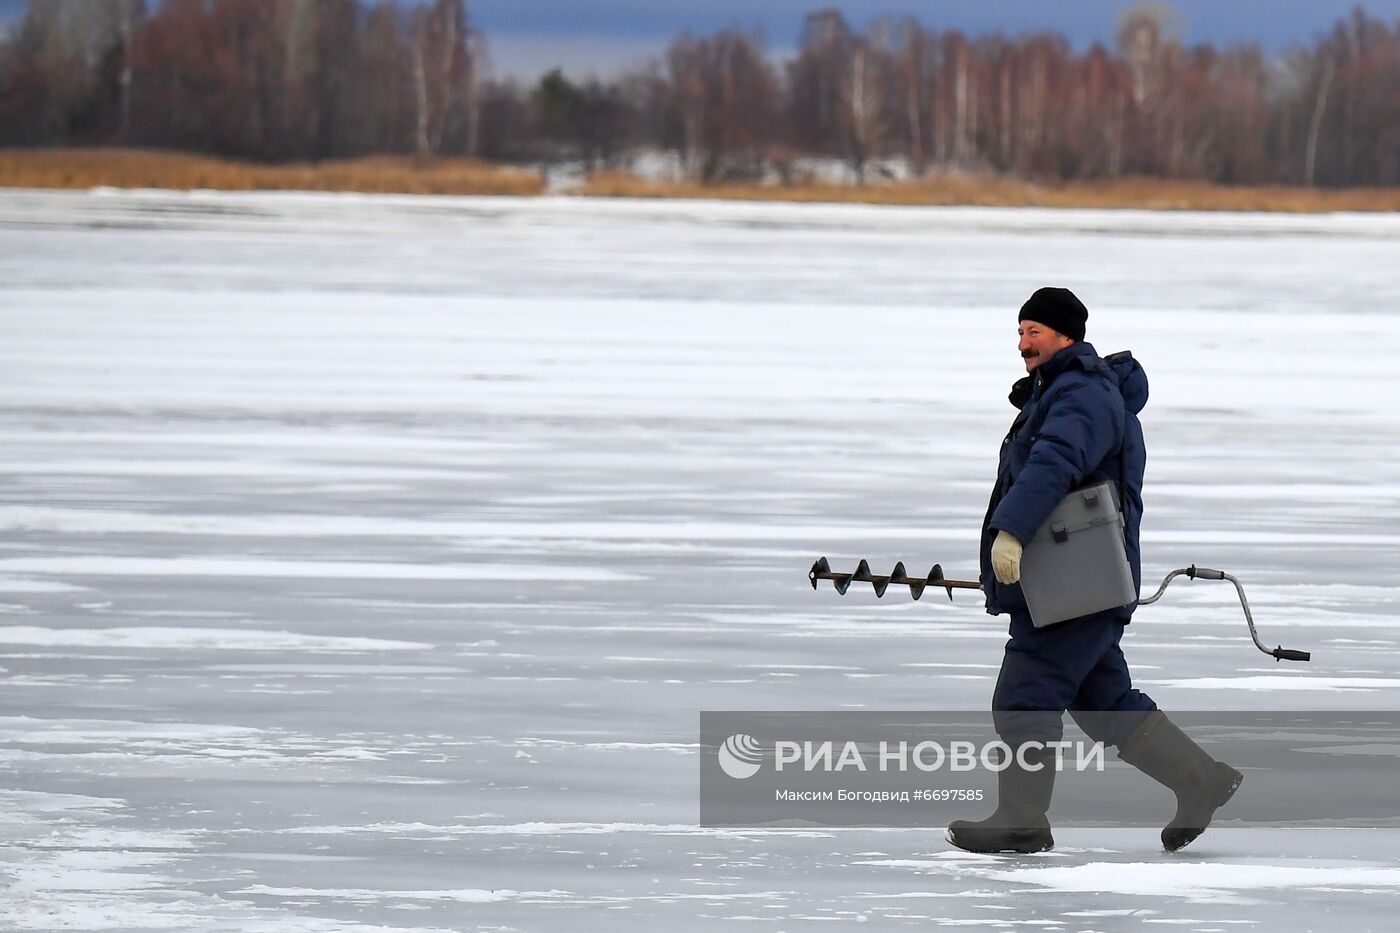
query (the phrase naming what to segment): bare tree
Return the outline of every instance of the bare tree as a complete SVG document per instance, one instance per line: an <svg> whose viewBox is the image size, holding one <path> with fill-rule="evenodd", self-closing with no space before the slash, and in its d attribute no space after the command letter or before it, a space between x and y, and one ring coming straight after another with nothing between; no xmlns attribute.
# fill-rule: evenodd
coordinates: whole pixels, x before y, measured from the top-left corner
<svg viewBox="0 0 1400 933"><path fill-rule="evenodd" d="M845 114L850 108L843 91L849 84L856 37L838 10L826 9L809 15L805 20L798 54L788 67L788 99L792 141L797 148L813 154L844 154Z"/></svg>
<svg viewBox="0 0 1400 933"><path fill-rule="evenodd" d="M351 75L358 118L353 135L356 149L361 151L390 152L413 151L416 141L418 107L411 75L411 56L409 52L411 27L393 0L380 0L368 13L357 45L359 70Z"/></svg>
<svg viewBox="0 0 1400 933"><path fill-rule="evenodd" d="M415 13L412 43L412 67L415 107L415 150L422 157L441 152L444 134L455 110L465 102L472 68L467 47L468 30L463 0L436 0L431 5L419 8Z"/></svg>
<svg viewBox="0 0 1400 933"><path fill-rule="evenodd" d="M705 93L704 54L699 41L684 33L666 50L672 96L679 115L681 138L679 150L683 166L692 178L700 178L703 174L703 136L705 128Z"/></svg>
<svg viewBox="0 0 1400 933"><path fill-rule="evenodd" d="M112 135L124 138L129 110L129 39L145 10L140 0L32 0L17 25L10 46L12 89L17 78L27 87L28 111L20 120L29 127L30 141L43 143L70 140L93 142Z"/></svg>
<svg viewBox="0 0 1400 933"><path fill-rule="evenodd" d="M1117 32L1118 49L1127 65L1131 79L1133 111L1129 135L1137 143L1129 151L1128 159L1133 170L1170 175L1180 149L1180 120L1176 110L1178 95L1174 94L1173 73L1179 49L1174 12L1162 3L1143 3L1129 9L1120 16Z"/></svg>
<svg viewBox="0 0 1400 933"><path fill-rule="evenodd" d="M949 135L943 150L945 160L960 166L969 163L972 152L972 133L975 122L976 93L972 51L966 39L958 32L945 35L945 61L951 74L947 83L952 88L951 117L947 128Z"/></svg>
<svg viewBox="0 0 1400 933"><path fill-rule="evenodd" d="M1328 57L1323 60L1323 69L1309 126L1306 147L1305 163L1303 179L1305 185L1312 187L1315 183L1315 174L1317 145L1328 96L1335 73L1335 63Z"/></svg>
<svg viewBox="0 0 1400 933"><path fill-rule="evenodd" d="M905 19L899 24L896 78L898 97L903 124L906 153L916 174L922 175L926 169L928 157L928 134L932 124L930 100L932 90L935 55L933 37L914 19Z"/></svg>
<svg viewBox="0 0 1400 933"><path fill-rule="evenodd" d="M667 52L672 93L681 129L680 154L690 176L702 181L756 177L762 173L765 154L776 135L772 111L778 93L776 79L762 52L761 39L735 30L726 30L708 38L698 39L685 35L671 44Z"/></svg>
<svg viewBox="0 0 1400 933"><path fill-rule="evenodd" d="M869 49L864 42L858 42L850 58L849 69L842 84L842 95L844 106L847 111L848 143L851 164L859 184L864 182L864 166L869 154L872 137L878 129L879 89L878 80L870 63Z"/></svg>

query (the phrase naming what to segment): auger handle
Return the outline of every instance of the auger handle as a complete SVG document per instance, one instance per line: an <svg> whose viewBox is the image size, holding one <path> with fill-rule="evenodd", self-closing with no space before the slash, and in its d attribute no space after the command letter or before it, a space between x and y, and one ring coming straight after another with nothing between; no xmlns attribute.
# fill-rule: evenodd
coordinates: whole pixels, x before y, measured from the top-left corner
<svg viewBox="0 0 1400 933"><path fill-rule="evenodd" d="M1268 649L1259 639L1250 607L1241 584L1234 576L1223 571L1192 565L1186 568L1175 570L1169 573L1153 595L1139 600L1139 605L1148 605L1157 601L1163 594L1167 587L1176 577L1184 575L1192 579L1223 580L1231 583L1237 592L1238 596L1252 640L1258 649L1278 661L1286 660L1307 662L1311 660L1310 652L1279 647Z"/></svg>

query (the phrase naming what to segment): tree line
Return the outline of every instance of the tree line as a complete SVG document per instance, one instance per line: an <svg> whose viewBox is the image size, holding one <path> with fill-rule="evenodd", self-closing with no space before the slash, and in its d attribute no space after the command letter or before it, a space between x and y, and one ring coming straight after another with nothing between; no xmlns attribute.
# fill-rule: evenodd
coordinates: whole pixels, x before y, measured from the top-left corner
<svg viewBox="0 0 1400 933"><path fill-rule="evenodd" d="M577 161L589 168L625 166L638 151L669 151L688 176L700 181L800 180L808 158L841 159L858 180L900 165L915 176L930 170L990 171L1035 179L1092 179L1139 175L1240 184L1375 186L1400 184L1400 21L1390 26L1358 8L1306 46L1272 57L1255 45L1184 44L1174 33L1169 7L1144 4L1121 17L1113 44L1077 51L1058 33L971 36L905 19L883 19L857 31L834 9L807 15L795 55L778 63L756 35L734 29L675 38L660 58L605 80L571 81L556 69L532 85L491 77L485 37L470 24L464 0L377 0L179 0L33 0L0 44L0 146L117 145L180 149L266 161L320 160L378 153L473 156L525 163Z"/></svg>

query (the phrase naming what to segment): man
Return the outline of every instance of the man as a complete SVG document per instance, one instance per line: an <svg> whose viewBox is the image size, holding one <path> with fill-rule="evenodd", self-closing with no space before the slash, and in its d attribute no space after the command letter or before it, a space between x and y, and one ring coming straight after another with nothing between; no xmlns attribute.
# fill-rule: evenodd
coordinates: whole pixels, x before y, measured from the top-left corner
<svg viewBox="0 0 1400 933"><path fill-rule="evenodd" d="M1062 713L1068 709L1088 736L1118 749L1118 755L1176 793L1178 813L1162 832L1163 847L1174 852L1197 837L1240 784L1241 773L1215 760L1180 731L1147 696L1134 688L1119 642L1136 603L1036 629L1019 586L1021 550L1069 490L1111 479L1116 485L1124 517L1125 543L1135 585L1140 586L1139 534L1146 449L1137 415L1147 400L1147 379L1140 365L1126 351L1103 360L1084 338L1088 310L1068 288L1040 287L1021 308L1018 319L1019 346L1028 374L1014 385L1010 399L1019 412L1002 444L997 478L984 523L981 550L981 578L989 614L1010 614L1009 637L993 699L993 719L998 733L1014 752L1000 773L997 810L986 821L955 821L947 830L950 843L974 852L1038 852L1054 846L1047 814L1055 780L1055 754L1041 745L1062 739Z"/></svg>

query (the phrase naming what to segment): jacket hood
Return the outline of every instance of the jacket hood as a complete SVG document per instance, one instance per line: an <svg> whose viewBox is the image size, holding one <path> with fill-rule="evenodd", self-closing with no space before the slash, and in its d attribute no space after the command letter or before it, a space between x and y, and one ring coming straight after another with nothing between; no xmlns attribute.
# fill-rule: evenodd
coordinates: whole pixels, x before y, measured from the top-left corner
<svg viewBox="0 0 1400 933"><path fill-rule="evenodd" d="M1147 376L1139 362L1134 359L1130 351L1121 351L1105 357L1104 361L1117 379L1120 391L1129 411L1136 415L1144 408L1149 396L1149 388Z"/></svg>

